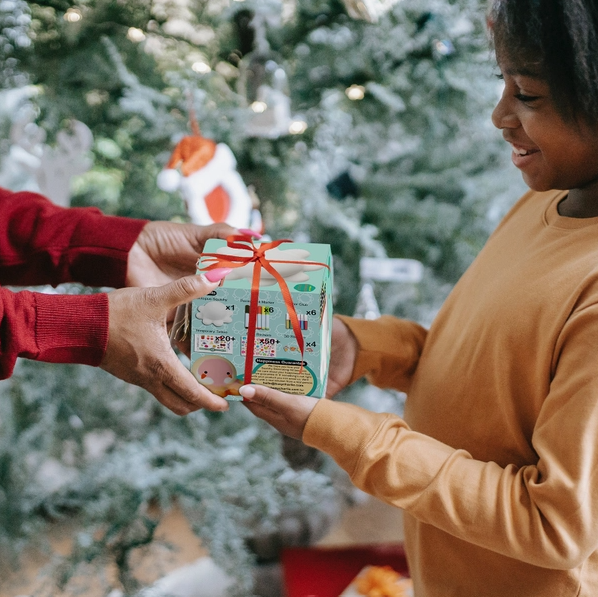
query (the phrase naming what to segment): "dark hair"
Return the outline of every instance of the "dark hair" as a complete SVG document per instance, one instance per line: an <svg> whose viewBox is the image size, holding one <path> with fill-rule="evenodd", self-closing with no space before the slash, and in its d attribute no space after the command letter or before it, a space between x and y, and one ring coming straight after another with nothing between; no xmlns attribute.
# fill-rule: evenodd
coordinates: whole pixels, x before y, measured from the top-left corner
<svg viewBox="0 0 598 597"><path fill-rule="evenodd" d="M489 28L499 60L505 58L514 65L534 71L548 83L558 110L568 120L598 124L598 0L493 0L489 18Z"/></svg>

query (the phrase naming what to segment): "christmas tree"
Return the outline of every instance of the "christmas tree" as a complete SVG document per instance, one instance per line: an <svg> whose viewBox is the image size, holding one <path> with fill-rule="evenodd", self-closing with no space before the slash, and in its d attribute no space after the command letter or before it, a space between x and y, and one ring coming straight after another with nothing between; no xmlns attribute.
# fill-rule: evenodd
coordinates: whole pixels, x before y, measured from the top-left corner
<svg viewBox="0 0 598 597"><path fill-rule="evenodd" d="M89 130L89 158L73 164L66 178L71 206L99 206L106 214L178 221L189 219L181 195L160 190L155 182L178 139L190 133L190 115L194 113L204 136L229 145L244 181L255 189L267 232L271 237L330 243L335 257L335 312L353 314L362 282L359 266L362 257L415 259L424 264L424 276L419 284L386 283L374 289L382 310L428 323L456 280L467 267L521 187L516 175L505 177L506 151L490 121L490 110L499 93L485 31L485 3L481 0L344 0L209 0L165 1L58 0L43 2L3 0L0 4L2 127L0 184L13 189L45 190L39 176L42 149L61 162L60 147L80 148ZM280 438L237 407L225 415L201 413L178 420L144 393L92 368L23 362L1 387L0 414L0 547L15 553L53 520L77 516L82 529L70 559L58 568L57 584L66 584L79 562L110 559L118 563L120 586L129 595L142 589L130 569L129 555L136 547L151 543L160 515L177 501L210 551L237 579L233 590L246 597L252 592L250 568L256 557L254 537L277 530L286 516L301 517L335 495L329 463L295 471L282 456ZM345 393L345 399L359 401L363 385ZM95 292L71 284L58 292Z"/></svg>

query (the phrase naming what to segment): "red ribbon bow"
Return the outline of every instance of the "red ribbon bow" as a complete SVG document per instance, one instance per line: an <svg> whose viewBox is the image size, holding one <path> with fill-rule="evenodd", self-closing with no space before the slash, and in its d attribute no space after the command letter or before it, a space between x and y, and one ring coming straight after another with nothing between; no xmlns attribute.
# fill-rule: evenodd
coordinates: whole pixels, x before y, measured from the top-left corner
<svg viewBox="0 0 598 597"><path fill-rule="evenodd" d="M289 240L278 240L270 242L262 242L256 247L251 238L243 235L233 235L226 238L227 246L231 248L251 251L252 255L245 256L216 253L202 253L202 259L208 257L210 262L207 266L203 261L200 271L208 271L219 268L234 268L242 267L250 263L254 263L251 290L244 379L244 383L251 384L258 311L259 291L259 286L262 268L272 275L279 285L290 319L293 331L298 344L301 355L301 372L303 368L304 346L304 340L296 310L293 302L291 293L284 278L271 264L276 263L286 263L304 265L318 265L329 268L326 264L317 262L285 260L270 260L265 255L266 251L276 248L283 243L293 242Z"/></svg>

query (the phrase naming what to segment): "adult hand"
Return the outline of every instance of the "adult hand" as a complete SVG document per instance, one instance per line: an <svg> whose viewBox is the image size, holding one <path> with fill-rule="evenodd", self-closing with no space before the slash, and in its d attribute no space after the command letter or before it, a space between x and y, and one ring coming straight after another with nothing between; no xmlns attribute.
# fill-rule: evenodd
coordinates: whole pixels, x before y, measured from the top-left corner
<svg viewBox="0 0 598 597"><path fill-rule="evenodd" d="M318 403L318 399L313 397L287 394L273 389L258 385L245 385L240 388L240 393L244 398L243 403L252 413L267 422L282 433L296 439L301 439L306 422L314 407Z"/></svg>
<svg viewBox="0 0 598 597"><path fill-rule="evenodd" d="M207 238L219 238L224 239L237 231L233 228L222 223L205 226L199 226L192 224L155 221L147 223L129 252L127 269L126 286L147 287L161 286L185 276L196 273L196 264Z"/></svg>
<svg viewBox="0 0 598 597"><path fill-rule="evenodd" d="M202 408L214 411L228 410L228 401L213 394L198 382L192 374L180 361L171 347L167 331L167 314L178 306L187 303L214 290L220 281L231 269L221 268L204 275L184 277L161 287L147 288L125 288L109 292L109 337L105 356L100 366L114 376L141 387L153 394L159 402L180 416Z"/></svg>
<svg viewBox="0 0 598 597"><path fill-rule="evenodd" d="M347 326L338 318L334 316L332 327L332 341L328 380L326 392L326 397L331 398L348 385L351 379L357 357L358 349L358 344L356 339Z"/></svg>

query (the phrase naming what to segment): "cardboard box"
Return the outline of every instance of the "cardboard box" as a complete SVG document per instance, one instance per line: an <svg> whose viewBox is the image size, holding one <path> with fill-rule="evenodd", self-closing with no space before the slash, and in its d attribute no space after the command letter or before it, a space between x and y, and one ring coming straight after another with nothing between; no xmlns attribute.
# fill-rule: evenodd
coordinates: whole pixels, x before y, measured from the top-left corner
<svg viewBox="0 0 598 597"><path fill-rule="evenodd" d="M209 295L193 301L191 317L191 370L198 380L213 392L230 400L241 400L237 389L246 382L247 358L251 358L250 381L289 393L324 397L329 363L332 318L332 259L329 245L283 242L262 244L257 241L234 242L232 248L225 240L211 239L206 243L199 265L199 271L217 262L219 267L227 267L226 261L236 259L234 268L221 285ZM267 264L260 266L259 294L255 293L254 318L251 317L252 279L255 263L248 261L255 255L253 247L262 251ZM247 343L253 325L255 336L253 356L249 354ZM282 286L288 288L291 305L285 300ZM267 270L273 268L282 280L282 284ZM300 347L301 337L304 347L302 358Z"/></svg>

